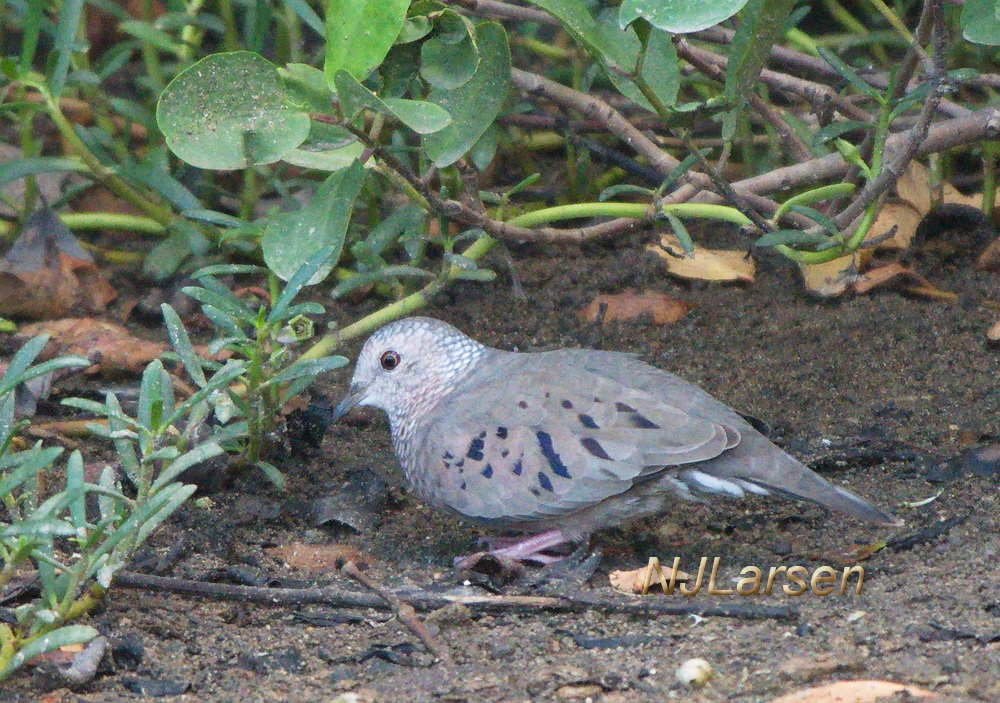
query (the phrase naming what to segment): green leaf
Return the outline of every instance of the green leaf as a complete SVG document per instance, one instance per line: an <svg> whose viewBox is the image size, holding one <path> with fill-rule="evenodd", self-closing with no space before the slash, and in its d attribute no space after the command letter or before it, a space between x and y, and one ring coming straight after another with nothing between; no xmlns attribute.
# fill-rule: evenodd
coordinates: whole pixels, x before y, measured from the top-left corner
<svg viewBox="0 0 1000 703"><path fill-rule="evenodd" d="M618 91L643 108L655 112L653 107L632 80L620 72L633 73L642 44L631 26L623 30L619 27L615 10L610 8L599 16L600 28L603 35L605 59L620 69L606 68L606 75ZM677 55L670 34L654 28L649 33L647 49L642 71L642 76L659 100L666 106L675 105L680 83L680 78Z"/></svg>
<svg viewBox="0 0 1000 703"><path fill-rule="evenodd" d="M394 278L411 277L432 278L435 274L410 266L400 265L386 266L374 271L358 274L340 282L330 292L330 297L335 300L358 288L371 283Z"/></svg>
<svg viewBox="0 0 1000 703"><path fill-rule="evenodd" d="M6 665L0 672L0 681L4 680L24 664L34 658L65 646L86 643L98 636L98 632L94 627L82 625L71 625L62 627L43 636L37 637L21 647L11 658Z"/></svg>
<svg viewBox="0 0 1000 703"><path fill-rule="evenodd" d="M771 247L781 245L790 245L797 244L814 245L828 242L830 238L828 236L818 233L810 233L800 230L781 230L773 232L767 233L754 242L755 246L762 247Z"/></svg>
<svg viewBox="0 0 1000 703"><path fill-rule="evenodd" d="M199 387L204 387L207 383L202 364L202 360L195 351L183 322L172 307L166 303L162 303L161 309L166 327L173 346L189 375Z"/></svg>
<svg viewBox="0 0 1000 703"><path fill-rule="evenodd" d="M673 232L677 238L687 256L694 257L694 244L689 232L684 224L677 216L667 212L666 215L671 224Z"/></svg>
<svg viewBox="0 0 1000 703"><path fill-rule="evenodd" d="M334 78L341 103L348 118L353 119L362 109L370 109L380 113L395 117L419 134L427 134L439 131L451 123L452 119L448 112L429 102L392 98L388 98L384 101L366 88L346 71L339 71Z"/></svg>
<svg viewBox="0 0 1000 703"><path fill-rule="evenodd" d="M428 96L429 101L438 105L451 115L453 123L440 131L424 136L423 141L425 150L436 166L440 168L451 165L471 149L493 123L504 103L509 89L511 68L510 63L510 52L505 31L498 22L483 22L475 28L481 56L481 60L473 78L459 89L450 90L433 89Z"/></svg>
<svg viewBox="0 0 1000 703"><path fill-rule="evenodd" d="M313 120L308 138L299 147L283 157L286 162L307 168L329 171L336 171L348 166L360 157L364 151L364 146L355 136L342 127L331 125Z"/></svg>
<svg viewBox="0 0 1000 703"><path fill-rule="evenodd" d="M223 448L214 442L209 441L202 444L173 460L160 474L153 483L151 487L151 491L157 491L171 482L184 471L200 463L224 453Z"/></svg>
<svg viewBox="0 0 1000 703"><path fill-rule="evenodd" d="M330 248L331 254L327 264L311 279L310 284L323 280L339 259L355 201L363 182L364 170L360 163L356 162L349 167L331 174L318 190L309 205L297 212L283 213L275 217L269 222L261 245L265 262L272 271L284 280L289 280L319 249Z"/></svg>
<svg viewBox="0 0 1000 703"><path fill-rule="evenodd" d="M834 145L847 163L857 166L867 178L871 179L871 170L868 164L863 160L857 147L843 139L838 138L834 140Z"/></svg>
<svg viewBox="0 0 1000 703"><path fill-rule="evenodd" d="M335 248L327 246L321 249L306 260L289 280L279 296L274 302L271 310L266 321L270 323L283 319L292 302L304 286L308 285L317 272L329 264Z"/></svg>
<svg viewBox="0 0 1000 703"><path fill-rule="evenodd" d="M271 463L261 460L255 464L264 474L267 479L278 489L282 491L286 489L286 480L282 472Z"/></svg>
<svg viewBox="0 0 1000 703"><path fill-rule="evenodd" d="M813 148L817 148L826 143L841 136L846 133L860 129L872 129L874 125L861 121L847 120L834 122L816 132L813 138L812 143Z"/></svg>
<svg viewBox="0 0 1000 703"><path fill-rule="evenodd" d="M82 171L87 169L80 160L74 158L52 157L28 157L0 163L0 185L31 175L53 172L72 171Z"/></svg>
<svg viewBox="0 0 1000 703"><path fill-rule="evenodd" d="M469 23L460 42L447 41L443 36L436 36L424 42L421 47L420 74L432 87L447 90L453 90L466 84L473 76L478 66L480 59L479 51L474 38L474 30Z"/></svg>
<svg viewBox="0 0 1000 703"><path fill-rule="evenodd" d="M856 186L851 183L839 183L820 186L798 194L790 198L779 206L773 217L774 222L780 221L781 216L794 206L817 202L834 198L846 197L854 192Z"/></svg>
<svg viewBox="0 0 1000 703"><path fill-rule="evenodd" d="M817 49L821 57L845 79L850 85L860 92L864 93L874 98L881 103L885 100L881 93L876 89L860 78L852 68L835 54L822 46L818 46Z"/></svg>
<svg viewBox="0 0 1000 703"><path fill-rule="evenodd" d="M993 46L1000 46L1000 0L966 0L962 9L960 20L964 38L971 42Z"/></svg>
<svg viewBox="0 0 1000 703"><path fill-rule="evenodd" d="M164 393L163 380L165 372L162 362L158 359L154 359L144 370L140 384L138 407L136 418L139 424L154 433L159 431L164 414ZM168 377L166 385L170 386Z"/></svg>
<svg viewBox="0 0 1000 703"><path fill-rule="evenodd" d="M285 89L281 77L271 63L257 54L241 51L210 55L179 74L165 89L157 106L157 122L171 150L181 159L201 168L234 169L276 161L306 140L311 122L307 115L287 106Z"/></svg>
<svg viewBox="0 0 1000 703"><path fill-rule="evenodd" d="M306 64L292 63L283 68L279 67L278 71L284 82L287 93L287 99L290 104L303 111L324 114L334 114L334 95L324 73L320 70Z"/></svg>
<svg viewBox="0 0 1000 703"><path fill-rule="evenodd" d="M326 54L324 70L328 80L332 85L339 70L346 71L359 80L364 80L383 60L402 29L411 0L328 0L326 18Z"/></svg>
<svg viewBox="0 0 1000 703"><path fill-rule="evenodd" d="M340 356L328 356L318 359L297 361L283 370L268 381L268 385L273 384L282 384L301 377L309 377L314 378L320 374L343 367L348 363L347 358Z"/></svg>
<svg viewBox="0 0 1000 703"><path fill-rule="evenodd" d="M726 72L725 93L731 105L742 111L754 89L761 71L768 58L773 44L784 28L785 23L795 4L795 0L750 0L739 14L739 22L729 54Z"/></svg>
<svg viewBox="0 0 1000 703"><path fill-rule="evenodd" d="M52 67L49 73L48 90L56 100L60 97L68 74L72 52L81 48L77 46L76 37L84 5L84 0L64 0L59 11L59 17L55 33L52 59L50 63Z"/></svg>
<svg viewBox="0 0 1000 703"><path fill-rule="evenodd" d="M683 34L702 30L719 23L733 16L747 4L747 0L626 0L620 5L619 22L623 28L640 18L645 19L653 26L674 34Z"/></svg>

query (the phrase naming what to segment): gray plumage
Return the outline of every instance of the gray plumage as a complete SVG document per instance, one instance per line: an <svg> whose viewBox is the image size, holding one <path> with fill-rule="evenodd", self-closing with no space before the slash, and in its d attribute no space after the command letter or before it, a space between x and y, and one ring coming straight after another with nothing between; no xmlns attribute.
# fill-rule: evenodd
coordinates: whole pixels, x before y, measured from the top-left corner
<svg viewBox="0 0 1000 703"><path fill-rule="evenodd" d="M898 525L897 519L849 491L836 487L772 444L735 411L692 384L623 353L586 350L564 350L535 353L506 352L481 345L446 323L416 316L387 325L371 336L360 353L350 391L335 413L337 418L355 405L373 405L388 412L397 457L416 494L428 503L480 524L524 532L558 529L567 540L581 540L593 531L664 510L671 496L698 501L714 495L737 497L778 493L813 502L869 522Z"/></svg>

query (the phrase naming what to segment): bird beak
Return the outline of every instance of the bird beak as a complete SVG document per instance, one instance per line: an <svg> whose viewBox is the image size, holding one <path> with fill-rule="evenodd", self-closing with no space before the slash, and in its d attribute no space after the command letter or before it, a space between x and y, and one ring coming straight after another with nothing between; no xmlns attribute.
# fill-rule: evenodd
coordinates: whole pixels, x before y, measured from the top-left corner
<svg viewBox="0 0 1000 703"><path fill-rule="evenodd" d="M335 409L334 409L331 422L335 423L361 402L364 396L364 388L357 384L351 384L347 393Z"/></svg>

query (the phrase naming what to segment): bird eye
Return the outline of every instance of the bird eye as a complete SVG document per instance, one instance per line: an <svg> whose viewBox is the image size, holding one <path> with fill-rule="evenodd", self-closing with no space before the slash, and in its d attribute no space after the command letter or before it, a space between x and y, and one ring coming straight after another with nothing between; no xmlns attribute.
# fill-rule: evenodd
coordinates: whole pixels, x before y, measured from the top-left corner
<svg viewBox="0 0 1000 703"><path fill-rule="evenodd" d="M397 352L390 350L383 353L380 358L380 363L382 368L387 371L392 371L400 364L400 357Z"/></svg>

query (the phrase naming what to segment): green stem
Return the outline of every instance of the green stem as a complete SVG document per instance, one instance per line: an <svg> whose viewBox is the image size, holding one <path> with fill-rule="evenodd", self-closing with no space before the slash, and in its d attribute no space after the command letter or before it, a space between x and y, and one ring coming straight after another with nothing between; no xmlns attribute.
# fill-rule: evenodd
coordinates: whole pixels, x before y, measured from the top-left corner
<svg viewBox="0 0 1000 703"><path fill-rule="evenodd" d="M181 46L179 52L179 58L183 61L189 61L193 58L195 46L200 42L204 34L202 29L192 24L188 24L182 29L181 36ZM185 14L192 18L197 17L205 0L192 0L186 5Z"/></svg>
<svg viewBox="0 0 1000 703"><path fill-rule="evenodd" d="M992 140L984 143L983 166L984 174L982 210L988 217L992 219L996 205L997 181L997 162L1000 155L1000 141Z"/></svg>
<svg viewBox="0 0 1000 703"><path fill-rule="evenodd" d="M72 124L61 111L58 103L47 90L41 89L48 113L63 138L74 152L89 169L93 177L119 196L165 227L169 226L174 221L174 215L170 209L148 200L103 164L86 146L76 133Z"/></svg>
<svg viewBox="0 0 1000 703"><path fill-rule="evenodd" d="M62 213L58 215L63 224L73 230L115 230L132 231L163 236L167 231L165 226L155 220L142 216L113 213ZM14 223L10 222L0 221L0 238L8 238L14 234L16 228Z"/></svg>
<svg viewBox="0 0 1000 703"><path fill-rule="evenodd" d="M141 41L141 48L144 64L155 94L158 95L164 88L166 84L157 48L150 41ZM141 7L141 20L151 25L155 20L153 9L153 0L143 0Z"/></svg>
<svg viewBox="0 0 1000 703"><path fill-rule="evenodd" d="M224 46L227 51L237 51L240 47L239 37L236 25L235 15L231 0L218 0L219 13L221 17L224 27Z"/></svg>

